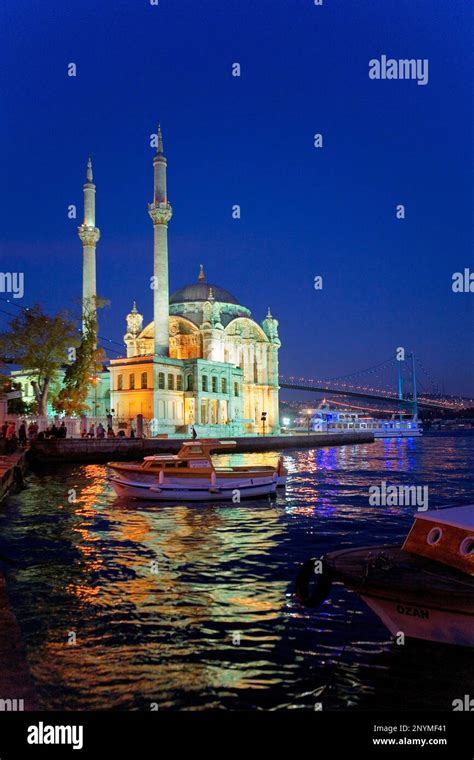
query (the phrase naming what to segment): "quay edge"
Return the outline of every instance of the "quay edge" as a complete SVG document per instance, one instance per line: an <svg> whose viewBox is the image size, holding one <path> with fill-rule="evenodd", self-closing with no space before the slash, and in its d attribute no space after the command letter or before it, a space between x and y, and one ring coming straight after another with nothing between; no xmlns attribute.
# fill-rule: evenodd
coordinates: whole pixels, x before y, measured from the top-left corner
<svg viewBox="0 0 474 760"><path fill-rule="evenodd" d="M1 712L20 711L35 711L39 709L38 698L30 670L23 642L20 628L16 618L11 608L4 575L0 574L0 708Z"/></svg>
<svg viewBox="0 0 474 760"><path fill-rule="evenodd" d="M27 467L26 455L24 451L20 451L12 454L4 455L0 455L0 503L6 497L9 492L15 488L23 486L23 475L25 474Z"/></svg>
<svg viewBox="0 0 474 760"><path fill-rule="evenodd" d="M130 439L53 439L41 441L33 441L27 456L32 465L70 463L104 463L109 461L132 460L140 460L145 456L163 453L177 453L185 439L158 438ZM329 434L321 433L285 436L258 436L219 438L219 440L229 440L236 441L237 445L234 451L238 453L268 452L299 448L315 448L373 443L374 439L373 433L339 433Z"/></svg>

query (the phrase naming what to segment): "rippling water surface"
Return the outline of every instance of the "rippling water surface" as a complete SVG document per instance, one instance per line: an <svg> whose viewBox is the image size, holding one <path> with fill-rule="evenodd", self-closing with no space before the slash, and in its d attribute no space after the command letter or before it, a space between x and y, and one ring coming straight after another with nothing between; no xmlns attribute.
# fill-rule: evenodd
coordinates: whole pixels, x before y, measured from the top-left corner
<svg viewBox="0 0 474 760"><path fill-rule="evenodd" d="M372 445L287 452L285 462L290 471L287 490L275 499L232 504L158 504L118 500L105 480L108 468L96 465L68 466L29 475L26 490L10 498L0 514L0 553L18 563L7 569L10 598L22 630L42 709L147 709L155 702L161 709L311 709L321 700L325 709L387 709L402 708L451 710L451 700L472 692L473 654L467 650L420 642L393 645L385 628L355 595L336 584L328 601L317 611L303 609L292 596L294 575L300 561L336 548L401 541L412 523L413 507L370 507L367 489L383 480L397 484L429 485L430 506L473 503L472 437L450 437L378 441ZM233 462L274 462L277 454L231 456ZM72 488L78 493L75 504L67 501Z"/></svg>

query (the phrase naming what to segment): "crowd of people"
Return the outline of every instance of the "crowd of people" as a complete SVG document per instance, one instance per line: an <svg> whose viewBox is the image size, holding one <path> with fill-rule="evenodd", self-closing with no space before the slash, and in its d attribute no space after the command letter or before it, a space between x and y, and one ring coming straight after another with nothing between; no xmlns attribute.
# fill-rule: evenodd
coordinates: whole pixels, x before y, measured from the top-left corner
<svg viewBox="0 0 474 760"><path fill-rule="evenodd" d="M81 434L81 437L95 438L99 439L120 437L121 438L127 437L124 430L119 430L117 434L115 433L111 424L107 425L107 431L104 427L101 422L96 426L92 422L88 432L84 429ZM135 438L135 431L131 426L129 438Z"/></svg>
<svg viewBox="0 0 474 760"><path fill-rule="evenodd" d="M34 440L57 439L63 439L67 437L67 428L63 419L59 425L54 422L44 430L39 431L37 422L31 422L27 425L25 420L21 421L19 424L12 420L4 422L0 429L0 440L4 440L3 449L4 453L13 453L18 447L26 448L29 442ZM120 430L115 434L112 424L108 424L107 429L100 423L96 426L92 422L88 431L85 428L81 433L81 438L94 438L101 439L118 437L123 438L127 437L125 430ZM132 426L130 426L129 438L135 438L136 434Z"/></svg>
<svg viewBox="0 0 474 760"><path fill-rule="evenodd" d="M3 423L0 429L0 439L5 440L4 449L5 453L13 453L18 447L25 448L32 440L42 440L50 438L67 438L67 429L63 420L60 425L53 424L49 426L43 431L39 431L37 422L31 422L27 425L25 420L21 421L17 428L17 422L10 420Z"/></svg>

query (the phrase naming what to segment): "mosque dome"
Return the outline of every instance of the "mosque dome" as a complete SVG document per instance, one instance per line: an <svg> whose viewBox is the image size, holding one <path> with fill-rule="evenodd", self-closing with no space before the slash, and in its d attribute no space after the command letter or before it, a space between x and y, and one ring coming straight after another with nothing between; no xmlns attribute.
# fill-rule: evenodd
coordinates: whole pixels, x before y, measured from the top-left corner
<svg viewBox="0 0 474 760"><path fill-rule="evenodd" d="M204 302L212 300L222 303L226 303L239 305L237 298L227 290L217 285L206 283L202 265L197 283L190 284L182 288L175 291L170 297L170 304L174 304L192 302Z"/></svg>

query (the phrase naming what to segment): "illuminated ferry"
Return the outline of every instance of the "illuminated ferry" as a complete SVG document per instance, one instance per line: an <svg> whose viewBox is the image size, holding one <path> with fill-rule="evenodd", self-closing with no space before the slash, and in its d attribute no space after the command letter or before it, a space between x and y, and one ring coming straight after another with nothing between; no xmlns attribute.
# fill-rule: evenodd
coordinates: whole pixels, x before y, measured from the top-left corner
<svg viewBox="0 0 474 760"><path fill-rule="evenodd" d="M394 415L389 419L380 419L348 409L335 409L323 402L314 413L310 422L311 429L316 432L348 432L361 431L373 432L374 438L409 437L418 437L422 435L421 427L416 415L409 418L402 418L398 415Z"/></svg>

